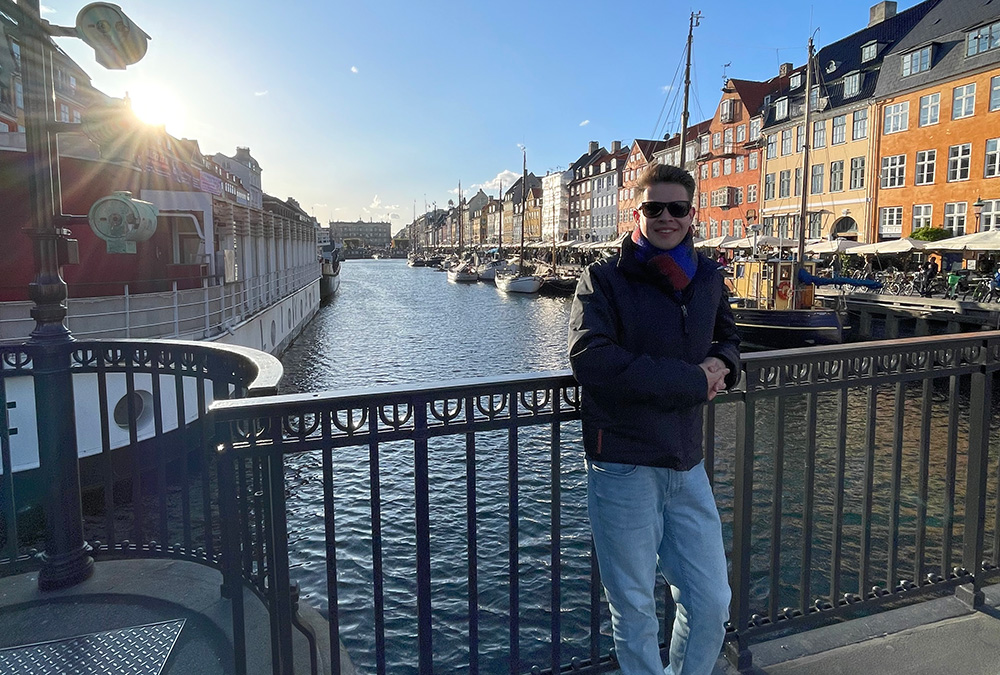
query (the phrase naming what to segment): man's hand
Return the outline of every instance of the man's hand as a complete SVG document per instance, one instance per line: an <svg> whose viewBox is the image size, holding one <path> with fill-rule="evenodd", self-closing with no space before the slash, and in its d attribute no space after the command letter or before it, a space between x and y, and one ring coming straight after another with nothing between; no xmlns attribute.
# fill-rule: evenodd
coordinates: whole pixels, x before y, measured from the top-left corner
<svg viewBox="0 0 1000 675"><path fill-rule="evenodd" d="M730 372L723 361L716 357L708 357L699 365L705 373L708 383L708 388L707 397L709 401L713 400L717 394L726 388L725 381L725 377Z"/></svg>

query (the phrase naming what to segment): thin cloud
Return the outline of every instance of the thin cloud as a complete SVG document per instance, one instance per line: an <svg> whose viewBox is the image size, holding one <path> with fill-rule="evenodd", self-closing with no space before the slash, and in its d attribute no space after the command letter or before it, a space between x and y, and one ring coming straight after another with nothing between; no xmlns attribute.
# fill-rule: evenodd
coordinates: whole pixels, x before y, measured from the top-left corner
<svg viewBox="0 0 1000 675"><path fill-rule="evenodd" d="M254 92L254 96L257 97L262 97L268 95L269 91L267 90L263 90L265 91L260 91Z"/></svg>
<svg viewBox="0 0 1000 675"><path fill-rule="evenodd" d="M356 74L359 72L357 67L356 66L352 66L350 70L352 73Z"/></svg>
<svg viewBox="0 0 1000 675"><path fill-rule="evenodd" d="M583 120L579 125L581 127L583 127L589 125L590 121L589 119L585 119L587 120Z"/></svg>
<svg viewBox="0 0 1000 675"><path fill-rule="evenodd" d="M503 170L493 178L480 184L475 184L470 186L468 190L477 191L481 189L489 195L496 195L501 187L505 190L521 178L521 174L508 170Z"/></svg>
<svg viewBox="0 0 1000 675"><path fill-rule="evenodd" d="M380 208L381 201L377 193L373 198L372 202L369 206L370 209L376 209Z"/></svg>
<svg viewBox="0 0 1000 675"><path fill-rule="evenodd" d="M57 13L55 9L44 5L40 5L40 15L49 15Z"/></svg>
<svg viewBox="0 0 1000 675"><path fill-rule="evenodd" d="M673 89L672 85L664 85L661 89L663 93L668 93L672 91Z"/></svg>

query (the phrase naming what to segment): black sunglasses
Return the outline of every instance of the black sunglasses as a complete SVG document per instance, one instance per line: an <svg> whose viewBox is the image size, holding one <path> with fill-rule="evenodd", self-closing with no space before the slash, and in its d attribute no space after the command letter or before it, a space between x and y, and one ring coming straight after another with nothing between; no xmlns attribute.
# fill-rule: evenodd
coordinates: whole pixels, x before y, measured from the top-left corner
<svg viewBox="0 0 1000 675"><path fill-rule="evenodd" d="M687 201L677 201L665 202L649 201L640 203L639 209L646 218L656 218L666 209L669 215L676 218L681 218L686 216L690 213L691 207L691 202Z"/></svg>

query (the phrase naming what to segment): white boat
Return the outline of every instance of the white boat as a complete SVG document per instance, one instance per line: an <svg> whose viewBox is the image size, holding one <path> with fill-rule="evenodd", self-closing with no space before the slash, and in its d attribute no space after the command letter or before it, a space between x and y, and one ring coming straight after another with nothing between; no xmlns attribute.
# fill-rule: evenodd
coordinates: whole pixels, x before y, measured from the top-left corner
<svg viewBox="0 0 1000 675"><path fill-rule="evenodd" d="M491 260L481 265L478 269L479 279L485 281L494 281L497 272L505 272L516 271L516 263L512 264L504 260Z"/></svg>
<svg viewBox="0 0 1000 675"><path fill-rule="evenodd" d="M460 264L453 267L448 270L447 275L449 282L464 283L473 283L478 282L479 278L477 270L470 264Z"/></svg>
<svg viewBox="0 0 1000 675"><path fill-rule="evenodd" d="M495 276L495 283L498 289L504 292L511 293L537 293L543 284L543 278L535 275L524 275L497 273Z"/></svg>

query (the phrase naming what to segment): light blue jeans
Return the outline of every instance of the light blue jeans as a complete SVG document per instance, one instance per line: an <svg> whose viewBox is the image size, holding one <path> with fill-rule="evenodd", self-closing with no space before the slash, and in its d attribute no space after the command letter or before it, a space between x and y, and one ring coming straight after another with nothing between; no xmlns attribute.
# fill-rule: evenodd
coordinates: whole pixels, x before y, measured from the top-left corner
<svg viewBox="0 0 1000 675"><path fill-rule="evenodd" d="M703 462L688 471L587 460L588 509L601 576L610 607L615 647L623 675L710 675L721 650L731 597L719 514ZM659 653L657 620L654 594L655 576L658 569L668 582L677 608L669 654L669 665L665 670Z"/></svg>

